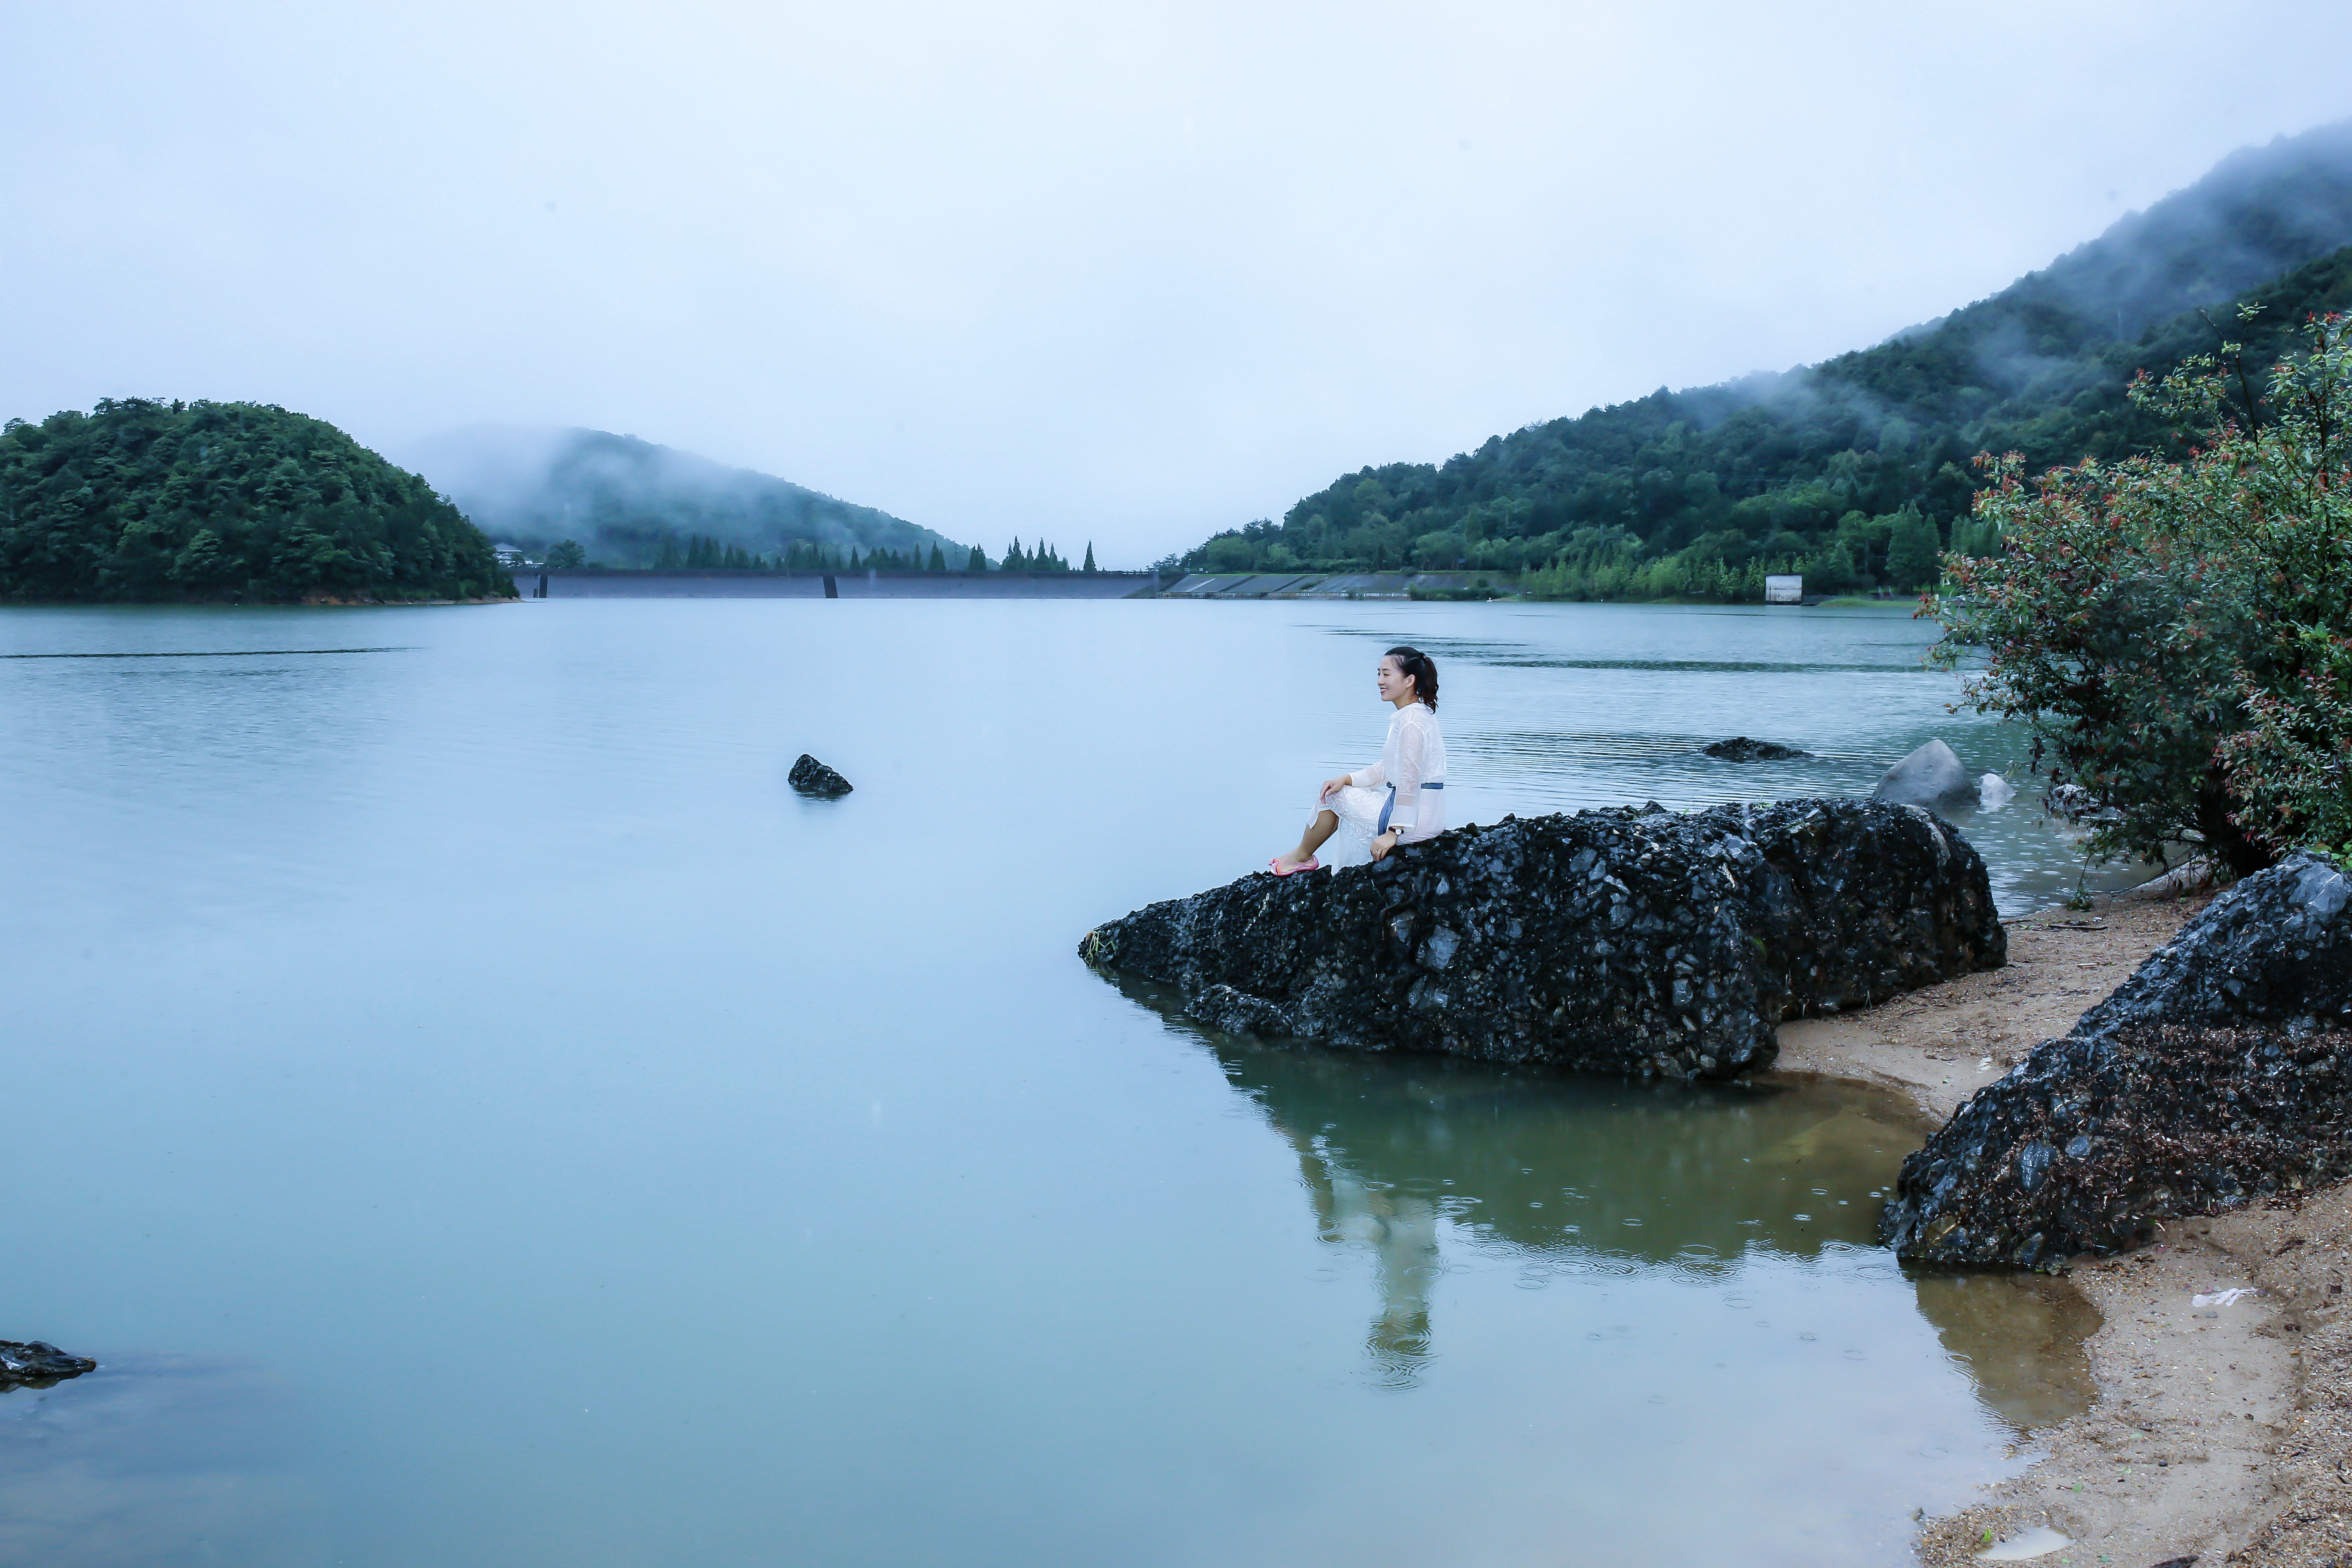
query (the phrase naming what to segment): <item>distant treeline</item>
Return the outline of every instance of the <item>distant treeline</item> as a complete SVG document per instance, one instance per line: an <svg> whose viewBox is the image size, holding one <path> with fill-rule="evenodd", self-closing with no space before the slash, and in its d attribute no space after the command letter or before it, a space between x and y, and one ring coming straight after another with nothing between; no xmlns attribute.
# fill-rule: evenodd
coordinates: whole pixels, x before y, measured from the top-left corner
<svg viewBox="0 0 2352 1568"><path fill-rule="evenodd" d="M1759 599L1767 573L1801 573L1809 592L1912 591L1934 585L1940 549L1990 556L2000 542L1969 521L1979 452L2021 451L2030 468L2147 452L2174 456L2171 433L2124 395L2137 373L2161 374L2236 339L2249 365L2263 366L2293 347L2294 329L2312 313L2352 309L2352 247L2325 256L2241 298L2262 310L2252 322L2236 321L2236 302L2181 314L2116 342L2112 320L2014 289L1949 317L1934 328L1787 375L1649 397L1496 437L1442 466L1399 464L1360 471L1297 503L1279 524L1263 521L1217 536L1167 564L1204 571L1470 569L1524 576L1526 591L1563 598Z"/></svg>
<svg viewBox="0 0 2352 1568"><path fill-rule="evenodd" d="M1977 455L2018 452L2029 472L2090 458L2178 455L2177 438L2159 416L2125 395L2137 374L2159 374L2239 341L2251 375L2298 345L2294 331L2308 315L2352 307L2352 121L2231 154L2202 178L1993 296L1871 347L1806 368L1640 399L1520 429L1442 464L1393 464L1349 473L1272 520L1225 531L1164 564L1214 572L1446 567L1518 575L1561 597L1756 597L1768 573L1800 573L1821 592L1929 586L1944 547L1980 558L2000 550L1999 538L1968 521L1983 479ZM2261 307L2251 323L2236 319L2240 303Z"/></svg>
<svg viewBox="0 0 2352 1568"><path fill-rule="evenodd" d="M663 539L654 569L782 571L785 570L929 572L1070 572L1069 562L1042 542L1033 550L1024 551L1016 536L1001 562L992 566L983 550L976 546L951 563L947 552L934 542L927 557L919 550L899 551L877 546L861 553L856 544L837 545L794 540L773 554L764 554L712 538L689 533L685 540ZM546 564L554 568L602 568L576 541L562 540L549 551ZM1090 574L1097 571L1090 542L1078 572Z"/></svg>
<svg viewBox="0 0 2352 1568"><path fill-rule="evenodd" d="M12 419L0 428L0 598L57 601L386 601L514 596L514 586L485 536L417 476L401 470L327 423L270 405L130 398L100 400L90 413L61 412L35 424Z"/></svg>

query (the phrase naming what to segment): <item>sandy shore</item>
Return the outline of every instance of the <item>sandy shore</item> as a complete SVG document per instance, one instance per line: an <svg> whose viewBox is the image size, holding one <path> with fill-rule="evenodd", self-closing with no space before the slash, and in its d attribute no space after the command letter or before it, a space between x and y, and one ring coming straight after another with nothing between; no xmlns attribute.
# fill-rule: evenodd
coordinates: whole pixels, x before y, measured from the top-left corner
<svg viewBox="0 0 2352 1568"><path fill-rule="evenodd" d="M2091 1411L2029 1436L2040 1462L1957 1515L1923 1521L1918 1554L1927 1565L1956 1564L2035 1525L2052 1527L2073 1543L2034 1560L2075 1568L2173 1568L2189 1561L2272 1568L2352 1566L2352 1317L2340 1313L2352 1265L2352 1188L2338 1187L2286 1206L2170 1222L2150 1246L2125 1258L2074 1260L2069 1278L2104 1320L2086 1346L2100 1397ZM2104 900L2088 913L2056 910L2011 921L2011 967L1934 987L1857 1015L1784 1025L1779 1069L1876 1080L1909 1094L1935 1123L2042 1039L2058 1035L2163 944L2205 901L2134 894ZM2236 1288L2257 1291L2229 1305L2193 1306L2192 1297Z"/></svg>

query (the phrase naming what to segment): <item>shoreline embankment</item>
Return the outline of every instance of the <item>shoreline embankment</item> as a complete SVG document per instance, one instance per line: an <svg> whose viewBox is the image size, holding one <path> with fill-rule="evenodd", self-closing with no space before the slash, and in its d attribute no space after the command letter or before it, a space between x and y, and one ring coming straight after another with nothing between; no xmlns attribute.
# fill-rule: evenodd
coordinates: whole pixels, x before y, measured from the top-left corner
<svg viewBox="0 0 2352 1568"><path fill-rule="evenodd" d="M2069 1568L2147 1568L2188 1560L2242 1568L2300 1568L2352 1560L2352 1488L2342 1461L2352 1442L2352 1322L2340 1312L2352 1267L2352 1184L2253 1203L2221 1215L2163 1221L2150 1244L2113 1257L2069 1259L2066 1276L2104 1320L2086 1345L2099 1395L2091 1410L2028 1436L2037 1462L1964 1510L1922 1522L1917 1551L1929 1568L1972 1562L1988 1546L2036 1525L2053 1528L2074 1543L2037 1560ZM1819 1074L1873 1081L1909 1095L1931 1130L2044 1039L2062 1036L2203 909L2210 895L2169 896L2144 889L2104 899L2090 911L2053 909L2008 921L2009 964L1931 985L1864 1010L1782 1024L1777 1074Z"/></svg>

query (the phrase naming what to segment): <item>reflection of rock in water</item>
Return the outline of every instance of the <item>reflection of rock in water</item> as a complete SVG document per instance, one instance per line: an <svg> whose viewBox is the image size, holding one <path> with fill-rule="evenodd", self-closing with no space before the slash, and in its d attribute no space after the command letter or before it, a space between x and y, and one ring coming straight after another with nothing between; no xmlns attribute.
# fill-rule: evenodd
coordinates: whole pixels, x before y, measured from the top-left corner
<svg viewBox="0 0 2352 1568"><path fill-rule="evenodd" d="M1326 1141L1318 1136L1304 1145L1292 1134L1316 1208L1321 1238L1328 1243L1368 1249L1371 1254L1381 1308L1367 1336L1367 1351L1383 1385L1400 1388L1414 1386L1431 1352L1430 1286L1444 1268L1437 1241L1438 1210L1428 1198L1358 1179L1328 1157Z"/></svg>
<svg viewBox="0 0 2352 1568"><path fill-rule="evenodd" d="M1519 1258L1524 1276L1671 1268L1680 1275L1728 1274L1759 1250L1810 1259L1836 1246L1874 1250L1880 1199L1919 1136L1916 1111L1904 1099L1867 1085L1816 1079L1797 1087L1651 1086L1433 1057L1383 1057L1277 1047L1208 1032L1177 1014L1171 1025L1208 1042L1235 1089L1255 1102L1297 1156L1323 1242L1369 1257L1379 1302L1366 1342L1375 1379L1387 1387L1412 1387L1434 1352L1433 1292L1447 1240ZM2031 1429L2087 1407L2091 1385L2083 1342L2099 1319L2063 1281L1947 1275L1917 1279L1917 1304L1952 1354L1968 1364L1987 1405L2012 1425ZM1165 1000L1150 987L1132 986L1138 1000Z"/></svg>
<svg viewBox="0 0 2352 1568"><path fill-rule="evenodd" d="M2005 1274L1923 1275L1916 1279L1918 1303L1948 1352L1969 1365L1981 1398L1996 1415L2021 1431L2039 1430L2088 1409L2096 1395L2085 1342L2104 1321L2095 1307L2070 1283L2043 1276Z"/></svg>
<svg viewBox="0 0 2352 1568"><path fill-rule="evenodd" d="M45 1390L19 1389L0 1397L0 1563L55 1568L155 1568L182 1563L236 1563L241 1568L288 1568L331 1561L309 1489L293 1472L296 1434L267 1375L249 1366L171 1358L107 1358L99 1371Z"/></svg>
<svg viewBox="0 0 2352 1568"><path fill-rule="evenodd" d="M1863 1086L1818 1085L1801 1094L1777 1089L1656 1087L1427 1057L1379 1058L1212 1037L1229 1079L1257 1101L1297 1156L1324 1242L1369 1256L1380 1302L1366 1343L1377 1383L1412 1388L1433 1353L1432 1292L1443 1271L1444 1221L1454 1221L1468 1240L1567 1260L1601 1255L1686 1269L1731 1268L1751 1245L1811 1256L1828 1243L1870 1246L1876 1210L1867 1194L1888 1182L1914 1139L1904 1102ZM1833 1187L1847 1204L1816 1198L1813 1187Z"/></svg>

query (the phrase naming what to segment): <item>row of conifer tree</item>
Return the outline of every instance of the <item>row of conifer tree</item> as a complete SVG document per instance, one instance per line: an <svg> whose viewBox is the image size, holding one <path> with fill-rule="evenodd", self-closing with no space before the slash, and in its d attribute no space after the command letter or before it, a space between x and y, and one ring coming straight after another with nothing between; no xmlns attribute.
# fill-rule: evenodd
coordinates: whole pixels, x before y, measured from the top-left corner
<svg viewBox="0 0 2352 1568"><path fill-rule="evenodd" d="M983 550L976 545L951 565L944 547L934 542L927 559L918 545L902 552L879 546L861 553L855 544L843 548L811 541L793 541L772 556L697 534L689 534L682 542L674 536L665 538L655 565L657 569L883 571L904 572L1070 572L1072 564L1044 541L1025 551L1016 536L998 563L992 564ZM551 565L585 564L584 552L572 541L561 542L550 553ZM1089 542L1077 572L1092 574L1098 571Z"/></svg>

